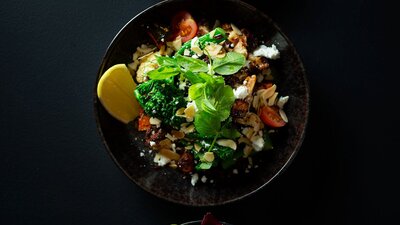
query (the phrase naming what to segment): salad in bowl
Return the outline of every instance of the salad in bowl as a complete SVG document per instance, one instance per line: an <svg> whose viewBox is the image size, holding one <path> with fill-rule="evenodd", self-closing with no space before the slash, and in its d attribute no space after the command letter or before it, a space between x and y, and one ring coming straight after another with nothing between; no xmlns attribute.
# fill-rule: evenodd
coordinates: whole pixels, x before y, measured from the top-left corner
<svg viewBox="0 0 400 225"><path fill-rule="evenodd" d="M187 205L208 206L234 201L257 191L282 172L294 157L302 142L308 115L308 87L301 61L291 42L265 14L241 1L225 0L219 1L169 0L154 5L136 16L124 26L111 43L101 64L95 86L95 115L99 133L111 157L127 176L145 190L163 199ZM164 20L158 19L153 15L159 15Z"/></svg>
<svg viewBox="0 0 400 225"><path fill-rule="evenodd" d="M204 182L208 178L204 174L214 170L227 170L240 163L246 162L246 168L252 168L251 158L259 152L274 149L270 134L277 132L289 122L283 107L290 97L280 95L271 67L273 61L279 59L280 54L275 45L267 46L253 37L251 31L244 28L239 28L234 24L217 20L211 25L195 18L188 11L181 11L174 16L169 26L155 24L147 27L147 32L153 43L142 43L133 54L132 61L127 67L136 85L129 93L136 98L137 102L125 102L133 108L138 108L138 117L128 123L145 134L144 140L147 148L140 153L153 155L153 162L158 166L168 166L192 177L191 182L194 186L199 179ZM100 101L103 96L99 94Z"/></svg>

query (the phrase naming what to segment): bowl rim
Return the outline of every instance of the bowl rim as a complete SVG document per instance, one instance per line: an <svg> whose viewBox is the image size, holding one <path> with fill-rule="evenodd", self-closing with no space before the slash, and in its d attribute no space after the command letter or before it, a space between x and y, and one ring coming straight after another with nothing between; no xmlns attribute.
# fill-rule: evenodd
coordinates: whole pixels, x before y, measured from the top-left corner
<svg viewBox="0 0 400 225"><path fill-rule="evenodd" d="M293 43L277 24L265 12L258 9L249 3L238 0L224 0L224 1L242 5L244 7L255 12L267 20L293 49L293 54L298 62L301 74L304 75L300 78L303 80L305 92L304 100L306 104L305 110L304 127L301 131L299 138L290 155L280 168L270 179L251 191L236 197L230 199L208 204L191 204L191 202L184 202L168 198L162 195L153 192L149 189L132 178L126 170L122 166L112 152L107 142L100 124L98 106L100 103L97 96L97 83L105 66L107 57L110 55L118 40L122 37L125 30L131 23L141 16L154 8L163 6L172 3L170 2L183 1L181 0L165 0L149 6L135 15L127 22L120 29L114 36L105 51L101 60L101 63L97 71L96 78L94 83L93 104L94 115L98 134L109 155L120 170L132 181L148 193L166 201L182 205L203 207L204 206L213 206L224 205L241 200L259 191L275 180L279 176L290 166L303 144L306 134L308 126L311 108L310 87L305 67L301 58L297 51L297 49Z"/></svg>

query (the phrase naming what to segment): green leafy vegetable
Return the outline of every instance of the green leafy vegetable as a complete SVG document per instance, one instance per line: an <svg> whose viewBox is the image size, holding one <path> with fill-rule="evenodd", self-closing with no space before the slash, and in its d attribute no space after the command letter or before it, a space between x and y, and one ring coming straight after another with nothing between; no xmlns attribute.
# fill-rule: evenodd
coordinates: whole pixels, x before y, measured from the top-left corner
<svg viewBox="0 0 400 225"><path fill-rule="evenodd" d="M137 86L134 92L135 96L147 115L161 119L163 123L179 129L181 123L186 121L184 118L176 116L175 114L178 109L186 106L186 102L184 98L184 92L175 87L173 83L173 79L169 79L161 80L150 80Z"/></svg>
<svg viewBox="0 0 400 225"><path fill-rule="evenodd" d="M172 66L161 66L159 68L148 72L147 75L153 80L163 80L177 75L180 74L180 70L178 67Z"/></svg>
<svg viewBox="0 0 400 225"><path fill-rule="evenodd" d="M196 112L194 124L196 129L199 133L201 135L205 137L213 136L217 135L221 127L221 122L218 117L214 116L214 115L203 110L197 113Z"/></svg>
<svg viewBox="0 0 400 225"><path fill-rule="evenodd" d="M208 43L221 43L221 42L226 40L227 38L227 36L225 32L222 28L217 27L212 31L198 38L199 47L202 49L204 49L205 45ZM188 41L179 49L175 55L182 54L185 50L186 49L190 49L191 47L191 41Z"/></svg>
<svg viewBox="0 0 400 225"><path fill-rule="evenodd" d="M234 52L229 52L222 58L215 58L213 61L212 69L218 74L223 75L229 75L233 74L237 72L245 65L246 61L245 57L242 54Z"/></svg>
<svg viewBox="0 0 400 225"><path fill-rule="evenodd" d="M208 67L207 63L202 60L193 58L191 57L187 57L180 55L176 55L175 59L176 59L177 64L183 68L187 71L190 71L195 73L200 72L206 72L208 71Z"/></svg>

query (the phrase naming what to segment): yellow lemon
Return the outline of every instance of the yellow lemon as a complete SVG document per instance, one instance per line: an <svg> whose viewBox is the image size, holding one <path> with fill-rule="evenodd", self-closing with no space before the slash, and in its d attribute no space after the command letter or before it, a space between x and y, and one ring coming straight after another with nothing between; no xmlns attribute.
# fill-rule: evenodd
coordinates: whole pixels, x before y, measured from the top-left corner
<svg viewBox="0 0 400 225"><path fill-rule="evenodd" d="M136 85L128 69L125 64L116 64L108 69L101 77L98 83L97 90L97 94L99 99L101 103L107 111L111 115L118 120L126 124L127 123L133 120L138 116L139 112L139 104L134 96L134 92Z"/></svg>

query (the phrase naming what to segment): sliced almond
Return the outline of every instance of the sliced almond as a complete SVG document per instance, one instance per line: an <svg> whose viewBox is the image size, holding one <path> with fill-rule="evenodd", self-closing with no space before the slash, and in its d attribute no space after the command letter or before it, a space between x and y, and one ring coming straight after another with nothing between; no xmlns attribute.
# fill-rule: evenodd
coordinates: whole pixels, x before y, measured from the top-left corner
<svg viewBox="0 0 400 225"><path fill-rule="evenodd" d="M158 143L158 147L161 149L162 148L171 148L172 144L171 140L167 138L162 140Z"/></svg>
<svg viewBox="0 0 400 225"><path fill-rule="evenodd" d="M171 133L173 136L179 139L182 139L185 135L183 132L175 130L172 130Z"/></svg>
<svg viewBox="0 0 400 225"><path fill-rule="evenodd" d="M201 150L201 146L199 144L195 143L194 145L194 149L198 152Z"/></svg>
<svg viewBox="0 0 400 225"><path fill-rule="evenodd" d="M231 23L232 30L237 34L240 35L242 35L242 33L238 28L238 27Z"/></svg>
<svg viewBox="0 0 400 225"><path fill-rule="evenodd" d="M203 157L204 160L208 162L213 162L215 158L214 153L212 152L206 152Z"/></svg>
<svg viewBox="0 0 400 225"><path fill-rule="evenodd" d="M230 139L218 139L216 143L221 146L228 147L234 150L238 149L237 148L237 146L236 142Z"/></svg>
<svg viewBox="0 0 400 225"><path fill-rule="evenodd" d="M249 95L251 96L255 85L256 81L257 80L256 75L254 75L246 77L245 81L244 82L245 86L246 85Z"/></svg>
<svg viewBox="0 0 400 225"><path fill-rule="evenodd" d="M282 119L283 119L287 124L288 120L286 113L281 109L279 109L279 113Z"/></svg>
<svg viewBox="0 0 400 225"><path fill-rule="evenodd" d="M169 149L164 148L160 150L159 153L160 154L172 160L179 160L180 156L179 154Z"/></svg>
<svg viewBox="0 0 400 225"><path fill-rule="evenodd" d="M286 104L289 99L289 96L285 96L283 97L281 96L278 100L276 104L280 109L283 109L284 105Z"/></svg>
<svg viewBox="0 0 400 225"><path fill-rule="evenodd" d="M268 106L273 106L275 104L277 96L278 96L278 92L275 92L268 100Z"/></svg>
<svg viewBox="0 0 400 225"><path fill-rule="evenodd" d="M251 153L253 150L252 146L248 145L246 145L243 150L244 156L244 158L248 157Z"/></svg>

